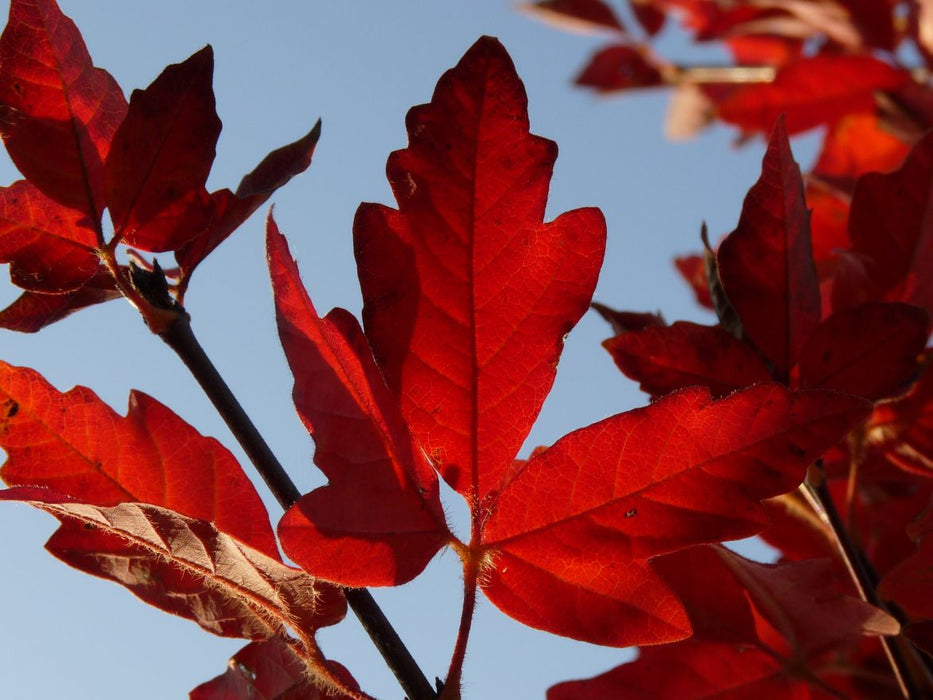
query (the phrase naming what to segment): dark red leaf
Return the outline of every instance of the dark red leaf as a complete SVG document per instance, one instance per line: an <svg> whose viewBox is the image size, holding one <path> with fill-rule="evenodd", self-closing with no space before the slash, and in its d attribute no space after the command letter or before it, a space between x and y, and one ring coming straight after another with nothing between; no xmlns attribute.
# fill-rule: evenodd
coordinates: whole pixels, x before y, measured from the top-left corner
<svg viewBox="0 0 933 700"><path fill-rule="evenodd" d="M826 319L814 332L802 351L799 366L800 386L807 388L822 388L839 390L876 400L902 393L919 375L919 359L929 335L930 316L922 309L911 305L894 303L871 303L842 310Z"/></svg>
<svg viewBox="0 0 933 700"><path fill-rule="evenodd" d="M928 367L911 391L901 399L877 405L867 426L870 442L881 450L890 462L910 473L933 478L933 371Z"/></svg>
<svg viewBox="0 0 933 700"><path fill-rule="evenodd" d="M625 32L624 27L610 6L600 0L539 0L535 2L529 2L518 5L519 9L531 15L560 28L572 31L603 31L607 30Z"/></svg>
<svg viewBox="0 0 933 700"><path fill-rule="evenodd" d="M666 15L664 9L656 5L650 0L630 0L629 4L632 11L639 24L649 36L653 36L659 32L663 27L666 19Z"/></svg>
<svg viewBox="0 0 933 700"><path fill-rule="evenodd" d="M604 252L605 222L598 209L573 210L546 224L542 222L557 145L528 132L527 97L505 49L493 38L481 38L454 69L441 76L431 104L412 108L407 118L410 147L390 155L387 170L399 210L369 203L361 206L354 222L354 241L364 302L363 318L368 338L391 392L398 398L410 430L447 482L461 493L481 496L495 488L525 439L552 384L564 337L588 307Z"/></svg>
<svg viewBox="0 0 933 700"><path fill-rule="evenodd" d="M0 263L11 263L11 278L15 284L31 291L58 293L73 291L85 285L100 269L100 260L94 251L99 245L96 232L88 227L87 217L79 211L59 204L45 196L29 182L21 180L8 187L0 188Z"/></svg>
<svg viewBox="0 0 933 700"><path fill-rule="evenodd" d="M933 188L933 133L916 144L902 167L891 174L870 173L859 179L853 196L848 230L853 248L844 254L844 269L834 285L833 307L838 308L876 300L905 301L925 308L933 314L933 231L930 205Z"/></svg>
<svg viewBox="0 0 933 700"><path fill-rule="evenodd" d="M740 317L745 336L773 363L776 376L786 382L790 369L798 359L804 345L821 320L820 289L811 253L809 219L799 167L793 159L786 131L780 120L774 130L762 165L762 175L746 196L737 228L721 244L717 253L720 279L729 301Z"/></svg>
<svg viewBox="0 0 933 700"><path fill-rule="evenodd" d="M643 51L636 47L617 43L604 48L596 52L575 80L576 85L594 89L600 93L608 93L628 89L661 86L664 82L660 65Z"/></svg>
<svg viewBox="0 0 933 700"><path fill-rule="evenodd" d="M275 298L279 334L295 380L293 395L298 413L316 442L315 462L329 479L329 484L306 495L287 512L277 528L287 556L317 576L349 586L400 585L417 576L441 547L451 538L440 503L437 476L409 434L395 401L387 390L356 319L339 308L320 319L303 286L284 239L270 216L267 225L267 251Z"/></svg>
<svg viewBox="0 0 933 700"><path fill-rule="evenodd" d="M619 334L631 331L637 331L655 327L664 327L668 324L660 313L618 311L594 301L590 306L610 324L614 333Z"/></svg>
<svg viewBox="0 0 933 700"><path fill-rule="evenodd" d="M895 89L912 80L908 71L893 67L869 55L827 55L799 59L781 68L774 82L747 85L734 90L717 106L720 119L750 131L768 132L780 116L785 115L788 132L792 134L824 124L830 124L847 115L873 112L875 108L875 92Z"/></svg>
<svg viewBox="0 0 933 700"><path fill-rule="evenodd" d="M146 89L133 91L126 118L116 133L106 164L107 201L116 235L129 245L146 250L157 251L174 250L201 229L160 226L159 217L166 208L177 208L193 193L203 190L215 156L216 142L221 130L212 88L213 54L209 45L180 64L171 65Z"/></svg>
<svg viewBox="0 0 933 700"><path fill-rule="evenodd" d="M753 349L718 326L713 327L680 321L671 326L649 328L639 331L627 332L605 341L603 345L610 353L619 369L628 377L639 382L642 390L654 396L660 396L688 386L699 385L708 387L714 396L722 396L741 388L770 379L768 369Z"/></svg>
<svg viewBox="0 0 933 700"><path fill-rule="evenodd" d="M103 167L113 135L126 114L127 106L121 90L109 73L94 67L80 33L72 21L61 13L54 0L11 0L8 24L0 40L0 126L8 152L19 170L43 193L63 205L76 208L89 217L92 226L98 222L104 207L104 180Z"/></svg>
<svg viewBox="0 0 933 700"><path fill-rule="evenodd" d="M761 530L767 522L760 501L791 490L802 480L806 466L866 416L870 403L842 394L820 392L793 394L774 384L762 384L713 403L706 389L688 389L661 399L650 407L618 415L572 433L528 460L492 504L482 533L496 567L485 575L484 592L498 607L526 624L591 642L620 646L669 642L689 636L690 626L681 602L650 568L649 558L694 544L746 537Z"/></svg>
<svg viewBox="0 0 933 700"><path fill-rule="evenodd" d="M287 183L291 178L307 169L320 136L321 124L320 119L305 136L270 153L249 173L242 180L235 194L224 188L211 195L211 206L212 218L209 226L176 251L175 256L185 276L190 277L195 267L230 235L280 187Z"/></svg>
<svg viewBox="0 0 933 700"><path fill-rule="evenodd" d="M0 328L22 332L33 333L68 316L72 313L83 308L120 298L121 294L115 287L113 277L103 268L95 276L83 286L74 291L61 294L47 294L25 291L12 303L0 312Z"/></svg>

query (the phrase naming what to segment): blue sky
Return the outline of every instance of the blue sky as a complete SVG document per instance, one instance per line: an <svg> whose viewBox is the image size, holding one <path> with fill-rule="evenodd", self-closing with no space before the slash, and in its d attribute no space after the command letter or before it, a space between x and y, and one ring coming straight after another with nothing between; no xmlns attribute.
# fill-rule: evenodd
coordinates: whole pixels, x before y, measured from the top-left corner
<svg viewBox="0 0 933 700"><path fill-rule="evenodd" d="M734 133L719 126L686 143L668 143L661 132L668 96L659 90L605 100L571 87L571 78L601 39L561 33L519 14L508 2L361 2L211 0L144 2L60 0L63 10L76 21L97 64L111 71L126 92L147 85L167 64L181 61L209 42L215 48L217 109L224 124L210 186L232 186L270 150L303 135L320 115L324 132L310 170L275 195L276 215L318 308L360 308L350 237L352 218L360 201L393 202L385 177L386 156L405 145L404 116L410 106L428 101L437 80L482 33L500 37L528 88L532 131L557 141L560 151L551 188L549 219L572 207L599 206L608 218L609 242L596 300L618 308L662 311L667 318L711 322L673 271L672 256L698 249L700 221L707 220L713 238L729 231L736 222L744 194L758 176L763 142L733 148ZM143 700L182 697L194 686L224 671L227 658L246 642L213 637L191 623L151 609L117 586L68 569L41 549L56 524L51 517L18 504L0 507L0 602L0 669L5 697L109 700L131 696ZM262 241L263 209L199 268L186 299L194 331L303 491L321 483L311 463L312 446L290 403L291 379L276 337ZM0 359L36 368L60 389L86 384L122 413L131 387L143 390L168 405L205 434L218 437L247 465L227 430L179 362L145 327L128 304L115 302L76 315L34 336L0 334ZM581 644L524 628L481 600L464 671L466 698L540 698L553 682L598 674L625 659L627 652ZM608 335L606 323L589 313L568 339L555 387L526 446L549 444L572 429L646 402L635 385L620 375L599 343ZM445 674L459 616L460 574L453 554L436 557L423 576L401 589L374 592L429 677ZM319 636L326 654L348 666L367 691L380 698L401 698L401 691L352 618ZM662 44L669 56L686 60L697 54L675 30L666 32ZM19 176L4 158L0 163L0 182L9 183ZM0 303L6 305L17 294L5 280L0 283ZM456 518L464 513L456 498L447 493L446 508ZM812 157L812 143L800 149L802 166ZM274 522L280 510L267 498Z"/></svg>

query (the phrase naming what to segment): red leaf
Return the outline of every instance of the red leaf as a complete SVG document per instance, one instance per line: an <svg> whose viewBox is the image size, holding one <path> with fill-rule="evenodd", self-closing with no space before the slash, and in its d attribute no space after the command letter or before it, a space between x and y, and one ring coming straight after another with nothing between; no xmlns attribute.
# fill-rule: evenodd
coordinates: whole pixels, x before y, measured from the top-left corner
<svg viewBox="0 0 933 700"><path fill-rule="evenodd" d="M116 235L129 245L151 251L174 250L182 244L200 229L165 227L159 224L158 216L167 208L177 208L193 193L203 190L215 156L215 146L222 126L216 114L212 86L213 54L209 45L180 64L171 65L146 89L133 91L126 118L116 133L106 164L107 201ZM187 206L203 207L203 202L196 200ZM175 218L185 218L192 214L176 212Z"/></svg>
<svg viewBox="0 0 933 700"><path fill-rule="evenodd" d="M603 48L594 55L575 80L576 84L583 87L593 88L600 93L608 93L628 89L660 86L664 83L661 67L642 50L632 46L618 44Z"/></svg>
<svg viewBox="0 0 933 700"><path fill-rule="evenodd" d="M61 294L45 294L25 291L12 303L0 312L0 328L22 332L33 333L68 316L72 313L83 308L120 298L121 294L116 290L112 276L102 267L95 276L83 286L72 292Z"/></svg>
<svg viewBox="0 0 933 700"><path fill-rule="evenodd" d="M167 507L185 516L214 523L221 530L271 556L277 556L277 548L266 511L253 486L231 454L214 439L204 437L164 406L141 392L131 392L128 415L122 418L88 389L80 386L61 394L33 370L13 367L0 361L0 445L9 457L0 470L0 475L8 485L37 485L94 506L110 506L127 502L142 502Z"/></svg>
<svg viewBox="0 0 933 700"><path fill-rule="evenodd" d="M902 393L916 378L919 371L919 357L925 347L929 332L930 317L923 309L905 304L889 303L872 303L846 309L829 317L814 331L801 354L799 367L800 385L806 388L822 388L839 390L876 400Z"/></svg>
<svg viewBox="0 0 933 700"><path fill-rule="evenodd" d="M867 427L871 443L881 449L890 462L910 473L933 478L933 371L928 367L911 391L899 400L877 404Z"/></svg>
<svg viewBox="0 0 933 700"><path fill-rule="evenodd" d="M832 123L847 115L873 112L875 108L875 92L896 89L912 79L908 71L893 67L869 55L821 55L798 60L780 69L774 82L748 85L733 90L718 105L718 112L721 119L750 131L768 131L781 115L785 116L788 132L793 134L824 124Z"/></svg>
<svg viewBox="0 0 933 700"><path fill-rule="evenodd" d="M789 370L797 360L804 345L821 320L820 290L811 252L809 222L800 170L793 158L783 123L779 121L774 130L763 162L762 175L746 196L737 228L720 245L717 255L720 276L726 295L740 317L746 337L773 363L777 377L786 382Z"/></svg>
<svg viewBox="0 0 933 700"><path fill-rule="evenodd" d="M706 275L706 264L704 256L695 254L675 258L674 262L678 271L691 288L699 305L712 310L714 308Z"/></svg>
<svg viewBox="0 0 933 700"><path fill-rule="evenodd" d="M613 31L624 32L624 27L612 9L601 0L539 0L535 2L529 2L518 5L519 9L548 23L565 30L585 32L609 30Z"/></svg>
<svg viewBox="0 0 933 700"><path fill-rule="evenodd" d="M603 700L616 697L632 700L656 700L660 698L676 698L680 700L740 700L751 698L758 700L809 700L811 695L805 682L788 676L781 664L772 654L762 649L726 644L689 641L680 644L641 649L635 662L619 666L599 676L586 680L564 682L548 689L547 700Z"/></svg>
<svg viewBox="0 0 933 700"><path fill-rule="evenodd" d="M280 640L273 639L268 641L250 643L231 658L225 673L195 688L189 695L189 700L340 700L350 696L329 694L308 676L306 666L289 646ZM353 688L359 688L345 669L338 664L330 662L331 669Z"/></svg>
<svg viewBox="0 0 933 700"><path fill-rule="evenodd" d="M87 227L87 217L79 211L60 205L45 196L29 182L21 180L8 187L0 188L0 263L11 262L11 276L14 283L23 288L33 291L58 293L76 290L89 281L100 270L100 262L94 250L99 244L94 230Z"/></svg>
<svg viewBox="0 0 933 700"><path fill-rule="evenodd" d="M438 550L451 538L440 503L437 477L410 436L395 401L386 389L358 323L348 312L337 308L321 320L301 284L296 264L289 255L287 245L270 215L267 225L267 248L280 337L295 379L294 400L300 417L316 441L315 461L331 483L302 497L281 521L278 529L283 547L290 558L315 575L350 586L401 585L419 574Z"/></svg>
<svg viewBox="0 0 933 700"><path fill-rule="evenodd" d="M186 277L190 277L195 267L231 234L280 187L287 183L290 179L308 168L321 132L321 123L319 119L309 133L296 141L272 151L248 174L242 179L235 194L226 189L212 193L212 220L207 229L193 238L176 251L175 256Z"/></svg>
<svg viewBox="0 0 933 700"><path fill-rule="evenodd" d="M0 500L24 501L55 516L62 524L45 546L53 555L79 570L120 583L146 602L168 612L191 619L208 631L218 635L257 639L288 638L294 631L308 655L316 652L312 636L319 627L338 623L345 613L345 601L339 591L227 535L207 521L185 517L172 510L145 503L124 503L107 508L79 502L43 488L20 487L0 490Z"/></svg>
<svg viewBox="0 0 933 700"><path fill-rule="evenodd" d="M649 328L639 331L627 332L605 341L603 345L610 353L619 369L628 377L640 382L640 388L653 396L660 396L688 386L699 385L708 387L714 396L723 396L735 390L771 379L767 368L753 349L718 326L712 327L681 321L670 326Z"/></svg>
<svg viewBox="0 0 933 700"><path fill-rule="evenodd" d="M767 522L760 501L791 490L802 480L806 466L866 415L869 404L852 396L830 393L791 394L776 384L765 383L713 403L705 389L685 390L664 398L646 408L618 415L567 435L550 448L531 457L502 491L484 524L483 536L496 567L485 575L485 593L497 606L526 624L587 641L616 646L674 641L689 636L690 626L681 604L645 561L652 557L694 544L740 538L759 532Z"/></svg>
<svg viewBox="0 0 933 700"><path fill-rule="evenodd" d="M930 595L930 591L933 586L933 537L927 536L920 544L916 552L887 573L879 585L878 592L883 599L895 602L912 621L926 621L933 620L933 599Z"/></svg>
<svg viewBox="0 0 933 700"><path fill-rule="evenodd" d="M363 317L366 333L390 389L400 402L409 428L448 483L461 493L481 496L496 487L526 437L551 386L564 335L574 326L589 304L604 251L605 221L597 209L575 210L542 224L556 144L528 133L527 98L508 55L497 40L482 37L455 67L440 79L431 104L413 108L407 118L410 146L391 155L386 169L400 210L373 204L361 205L354 224L355 246L364 301Z"/></svg>
<svg viewBox="0 0 933 700"><path fill-rule="evenodd" d="M666 322L660 313L618 311L594 301L590 306L598 313L611 325L613 331L616 335L632 331L638 331L654 327L666 327Z"/></svg>
<svg viewBox="0 0 933 700"><path fill-rule="evenodd" d="M884 128L878 116L874 114L849 114L831 126L824 140L818 161L813 169L813 174L825 180L841 181L847 184L855 178L868 172L885 172L893 170L901 165L909 150L909 145Z"/></svg>
<svg viewBox="0 0 933 700"><path fill-rule="evenodd" d="M933 133L917 142L901 169L886 175L871 173L859 178L853 197L848 229L853 248L843 255L845 270L834 286L833 304L836 309L867 301L879 300L906 301L933 311L933 230L931 226L930 205L933 186Z"/></svg>
<svg viewBox="0 0 933 700"><path fill-rule="evenodd" d="M103 165L114 133L126 114L127 106L121 90L109 73L94 67L79 31L71 20L63 15L53 0L11 0L8 24L0 40L0 121L4 141L11 158L26 178L46 195L63 205L79 209L95 223L99 220L104 207Z"/></svg>

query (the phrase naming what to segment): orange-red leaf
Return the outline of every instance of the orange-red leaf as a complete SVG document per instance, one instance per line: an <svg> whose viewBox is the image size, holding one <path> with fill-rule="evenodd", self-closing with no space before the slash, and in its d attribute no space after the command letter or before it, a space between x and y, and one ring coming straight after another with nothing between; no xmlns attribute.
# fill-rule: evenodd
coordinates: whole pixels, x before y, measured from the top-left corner
<svg viewBox="0 0 933 700"><path fill-rule="evenodd" d="M543 224L550 177L557 150L555 143L529 134L526 93L503 46L493 38L481 38L454 68L441 77L431 103L411 109L408 116L409 148L391 154L387 169L399 210L369 203L360 206L354 225L355 246L364 302L363 318L368 338L389 387L401 403L403 414L412 432L446 481L460 493L481 496L495 488L525 439L552 384L564 337L587 309L604 253L605 222L598 209L577 209Z"/></svg>
<svg viewBox="0 0 933 700"><path fill-rule="evenodd" d="M800 59L781 68L772 83L753 84L735 89L717 105L720 119L751 131L768 132L781 115L785 116L788 131L792 134L824 124L830 124L847 115L861 113L871 113L875 108L875 92L885 90L892 90L912 80L908 71L894 67L869 55L837 55L828 54Z"/></svg>
<svg viewBox="0 0 933 700"><path fill-rule="evenodd" d="M217 529L211 522L185 517L170 509L144 503L124 503L108 508L80 502L46 489L31 486L0 490L0 500L22 501L53 514L62 524L46 545L52 554L79 570L120 583L146 602L168 612L191 619L208 631L218 635L258 639L287 638L295 633L309 654L316 651L312 636L319 627L336 623L345 615L345 601L338 589L320 582L301 570L294 569Z"/></svg>
<svg viewBox="0 0 933 700"><path fill-rule="evenodd" d="M116 133L106 163L107 201L116 235L129 245L151 251L174 250L203 229L209 219L209 199L205 190L202 197L194 196L203 190L214 159L216 142L221 130L212 88L213 54L209 45L180 64L170 65L146 90L135 90L131 97L127 116ZM177 226L175 222L193 220L198 223ZM163 216L167 209L172 211L170 217Z"/></svg>
<svg viewBox="0 0 933 700"><path fill-rule="evenodd" d="M61 13L54 0L11 0L8 24L0 40L0 124L5 144L12 160L33 185L61 204L79 209L94 222L98 221L104 208L104 180L103 167L113 135L126 114L127 106L121 90L109 73L94 67L80 33L72 21Z"/></svg>
<svg viewBox="0 0 933 700"><path fill-rule="evenodd" d="M408 432L395 400L388 392L357 321L349 313L337 308L321 320L305 291L285 241L270 215L267 224L267 250L280 337L295 379L293 395L298 414L316 441L315 461L331 483L302 497L286 514L277 528L287 556L320 577L354 587L403 584L418 575L450 537L440 503L437 476Z"/></svg>
<svg viewBox="0 0 933 700"><path fill-rule="evenodd" d="M741 320L745 336L772 362L777 378L786 381L790 369L796 362L804 345L821 320L821 304L819 284L811 252L809 219L799 167L793 159L786 131L780 120L775 128L763 161L762 175L746 196L737 228L720 245L717 255L720 276L725 293Z"/></svg>
<svg viewBox="0 0 933 700"><path fill-rule="evenodd" d="M485 575L485 593L497 606L526 624L597 643L622 646L673 641L689 636L690 626L681 602L650 568L649 558L694 544L740 538L759 532L768 521L759 501L792 490L802 479L807 465L867 414L870 404L853 396L820 392L794 394L775 384L762 384L713 403L706 389L687 389L662 399L646 408L621 414L572 433L530 458L504 487L484 524L483 538L495 567Z"/></svg>
<svg viewBox="0 0 933 700"><path fill-rule="evenodd" d="M128 415L122 418L88 389L80 386L61 394L33 370L13 367L0 361L0 445L9 455L0 472L4 482L11 486L38 485L86 504L109 506L127 502L143 502L169 508L187 517L213 522L221 530L271 556L277 556L277 549L266 511L256 491L232 455L218 441L203 436L160 403L140 392L131 392Z"/></svg>

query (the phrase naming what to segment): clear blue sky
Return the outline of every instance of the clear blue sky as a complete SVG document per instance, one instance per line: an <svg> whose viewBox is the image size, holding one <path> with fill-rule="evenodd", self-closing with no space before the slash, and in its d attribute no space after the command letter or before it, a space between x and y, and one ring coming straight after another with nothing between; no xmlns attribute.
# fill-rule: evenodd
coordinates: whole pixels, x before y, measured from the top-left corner
<svg viewBox="0 0 933 700"><path fill-rule="evenodd" d="M147 85L168 63L179 62L209 42L216 55L215 91L223 128L211 187L235 186L266 152L305 133L320 115L324 132L310 171L296 179L275 197L277 218L319 310L341 305L358 314L360 305L350 238L352 217L360 201L393 202L383 172L389 152L405 145L404 116L410 106L428 101L437 80L482 33L498 36L511 54L529 94L532 131L557 141L560 149L550 196L549 217L578 206L600 206L608 219L609 245L596 300L619 308L662 311L667 318L711 322L673 272L672 256L697 249L699 225L705 218L714 237L734 227L746 189L757 179L763 143L733 149L734 133L720 126L687 143L667 143L662 133L667 94L650 92L603 100L573 88L569 81L601 39L561 33L517 13L508 2L358 2L213 0L144 2L59 0L64 11L76 21L97 64L113 74L126 92ZM223 672L228 657L246 642L216 638L191 623L145 606L121 588L66 568L42 549L56 521L21 504L0 506L0 673L3 696L19 700L57 698L97 700L181 698L196 685ZM311 463L312 446L290 403L291 379L276 337L262 242L263 209L198 270L187 299L195 331L298 484L306 491L321 482ZM131 387L141 389L166 403L205 434L216 436L241 457L229 433L175 357L145 327L128 304L115 302L78 314L34 336L0 333L0 359L38 369L60 389L86 384L122 413ZM481 601L464 673L466 698L540 698L554 682L597 674L624 660L627 652L585 645L524 628ZM635 385L620 375L599 343L608 335L606 324L590 313L568 339L556 386L527 445L548 444L572 429L646 402ZM425 574L407 587L374 592L429 677L445 674L459 616L460 575L454 555L436 557ZM380 698L401 698L401 692L353 618L319 636L326 653L350 668L365 689ZM670 55L685 59L697 54L672 30L663 39ZM3 156L0 179L4 185L19 177ZM4 276L0 289L3 306L16 296ZM447 493L447 512L463 516L459 500ZM268 498L274 522L281 512ZM4 24L9 2L0 2Z"/></svg>

